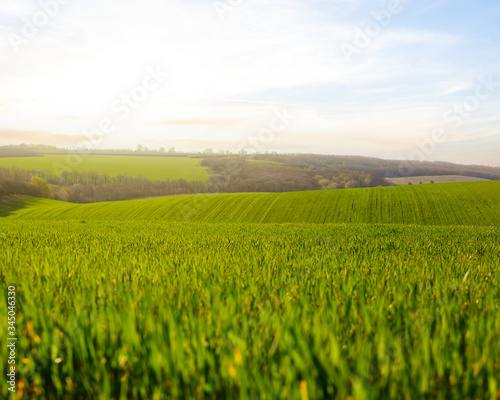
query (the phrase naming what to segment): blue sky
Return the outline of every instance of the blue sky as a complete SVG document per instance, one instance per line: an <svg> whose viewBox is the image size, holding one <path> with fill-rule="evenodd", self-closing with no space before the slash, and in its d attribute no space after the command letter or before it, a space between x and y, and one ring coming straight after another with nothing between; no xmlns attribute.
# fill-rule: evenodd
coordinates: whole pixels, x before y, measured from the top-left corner
<svg viewBox="0 0 500 400"><path fill-rule="evenodd" d="M500 5L497 1L433 0L243 0L239 1L95 0L3 0L0 9L0 145L20 143L44 143L71 147L134 148L138 143L152 148L175 147L180 150L227 149L238 151L246 143L257 143L254 148L264 151L352 154L398 159L439 160L471 164L500 165L500 27ZM292 115L276 129L276 115ZM88 141L91 134L98 134L99 140Z"/></svg>

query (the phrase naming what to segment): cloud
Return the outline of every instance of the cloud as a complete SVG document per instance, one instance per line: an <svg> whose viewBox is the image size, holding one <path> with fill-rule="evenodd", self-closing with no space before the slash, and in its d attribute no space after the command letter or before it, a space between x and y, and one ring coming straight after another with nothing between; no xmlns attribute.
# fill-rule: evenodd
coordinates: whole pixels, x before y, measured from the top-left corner
<svg viewBox="0 0 500 400"><path fill-rule="evenodd" d="M242 120L236 119L220 119L216 120L204 119L186 119L184 120L177 120L161 121L156 123L157 125L170 126L226 126L236 124Z"/></svg>
<svg viewBox="0 0 500 400"><path fill-rule="evenodd" d="M61 146L71 146L80 144L85 142L85 139L80 136L73 135L55 134L49 132L41 131L8 130L0 130L0 142L7 144L19 144L23 143L42 144Z"/></svg>
<svg viewBox="0 0 500 400"><path fill-rule="evenodd" d="M82 117L80 116L73 116L70 115L66 116L61 116L55 117L56 120L61 121L76 121L82 119Z"/></svg>
<svg viewBox="0 0 500 400"><path fill-rule="evenodd" d="M210 148L217 150L224 150L239 151L238 145L241 143L231 140L206 140L186 139L184 140L181 139L177 140L146 140L142 141L142 143L149 146L162 147L174 147L181 150L188 149L197 151L201 151L205 149Z"/></svg>

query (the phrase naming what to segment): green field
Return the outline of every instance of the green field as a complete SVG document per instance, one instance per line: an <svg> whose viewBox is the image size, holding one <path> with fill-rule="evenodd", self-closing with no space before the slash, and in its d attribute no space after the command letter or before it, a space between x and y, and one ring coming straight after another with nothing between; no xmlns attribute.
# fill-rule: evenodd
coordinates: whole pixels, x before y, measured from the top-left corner
<svg viewBox="0 0 500 400"><path fill-rule="evenodd" d="M31 199L21 200L8 207L0 209L0 216L8 216L13 218L50 219L102 219L125 220L135 219L175 221L264 223L393 223L439 225L500 226L500 182L475 182L467 183L418 186L404 186L376 188L284 193L230 194L173 197L156 199L78 205L41 199Z"/></svg>
<svg viewBox="0 0 500 400"><path fill-rule="evenodd" d="M469 183L275 194L248 194L195 196L84 205L77 205L40 199L23 199L0 209L0 278L3 288L13 285L17 288L17 355L18 379L23 399L296 399L375 400L382 399L497 400L500 396L500 190L500 182ZM7 346L0 346L0 359L7 360ZM1 301L0 312L7 316L7 302ZM1 362L0 374L6 375L7 363ZM2 385L1 396L8 398L7 385Z"/></svg>
<svg viewBox="0 0 500 400"><path fill-rule="evenodd" d="M253 398L276 399L408 399L494 399L500 392L500 349L499 272L500 232L498 228L295 224L291 225L171 223L148 221L125 222L35 221L5 220L0 223L1 285L18 287L19 379L23 381L25 398L60 399L171 399ZM2 360L8 359L5 345L0 350ZM5 302L0 302L0 313L7 314ZM0 373L5 376L6 364L0 364ZM2 384L2 396L7 397L6 386Z"/></svg>
<svg viewBox="0 0 500 400"><path fill-rule="evenodd" d="M414 185L419 184L444 183L470 182L488 181L488 179L457 175L441 175L437 176L418 176L412 177L390 178L385 178L390 182L397 185L407 185L410 183Z"/></svg>
<svg viewBox="0 0 500 400"><path fill-rule="evenodd" d="M184 179L188 181L207 181L209 177L208 173L201 167L199 159L183 157L125 156L85 155L77 157L62 155L46 155L42 157L0 158L0 167L16 167L31 170L47 170L57 175L64 171L93 171L114 176L126 174L132 176L143 176L151 180L171 180Z"/></svg>

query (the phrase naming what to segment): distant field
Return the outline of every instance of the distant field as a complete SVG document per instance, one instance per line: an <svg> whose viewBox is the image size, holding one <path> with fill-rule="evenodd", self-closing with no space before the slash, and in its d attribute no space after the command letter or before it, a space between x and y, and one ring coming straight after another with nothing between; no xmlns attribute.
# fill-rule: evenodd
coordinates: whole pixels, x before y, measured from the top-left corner
<svg viewBox="0 0 500 400"><path fill-rule="evenodd" d="M0 209L0 216L8 216L12 218L47 219L96 219L129 220L134 219L180 221L264 223L374 223L440 225L483 225L500 226L500 182L457 183L415 186L401 186L374 188L282 193L232 194L185 196L144 200L77 205L41 199L31 199L21 200L8 207Z"/></svg>
<svg viewBox="0 0 500 400"><path fill-rule="evenodd" d="M151 180L169 180L183 179L190 181L207 181L209 177L208 173L199 165L200 159L181 157L126 156L109 156L93 155L91 156L81 156L81 160L73 166L73 169L79 171L95 171L101 173L107 172L110 176L115 176L121 174L127 174L131 176L136 176L141 175ZM65 170L70 170L66 155L46 155L42 157L0 158L0 167L15 167L32 170L49 170L55 174L59 174Z"/></svg>
<svg viewBox="0 0 500 400"><path fill-rule="evenodd" d="M414 177L392 178L386 178L386 180L397 185L408 185L410 182L414 185L422 183L423 184L429 184L433 182L436 183L447 183L468 182L489 181L486 179L478 178L466 176L454 175L443 175L439 176L420 176Z"/></svg>

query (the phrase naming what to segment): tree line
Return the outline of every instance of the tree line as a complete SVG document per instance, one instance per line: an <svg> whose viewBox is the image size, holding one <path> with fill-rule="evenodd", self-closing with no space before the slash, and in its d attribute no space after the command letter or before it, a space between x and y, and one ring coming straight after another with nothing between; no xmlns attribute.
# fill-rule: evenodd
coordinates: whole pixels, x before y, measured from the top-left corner
<svg viewBox="0 0 500 400"><path fill-rule="evenodd" d="M357 171L376 174L384 178L391 178L421 176L457 175L474 177L493 180L500 180L500 168L480 165L464 165L445 162L388 160L370 157L356 156L323 155L313 154L283 154L271 153L269 154L256 154L247 157L258 160L278 162L288 165L303 168L313 168L319 170L323 168L330 168Z"/></svg>
<svg viewBox="0 0 500 400"><path fill-rule="evenodd" d="M41 155L36 152L36 151L22 147L18 146L0 146L0 157L41 157Z"/></svg>
<svg viewBox="0 0 500 400"><path fill-rule="evenodd" d="M107 173L102 174L95 172L78 171L64 172L59 176L53 174L49 171L26 170L17 168L0 168L0 196L11 195L22 195L47 198L78 203L86 203L135 199L153 197L160 197L181 194L188 194L202 192L206 184L202 182L188 182L183 179L178 180L152 181L143 177L134 177L123 175L111 177Z"/></svg>

